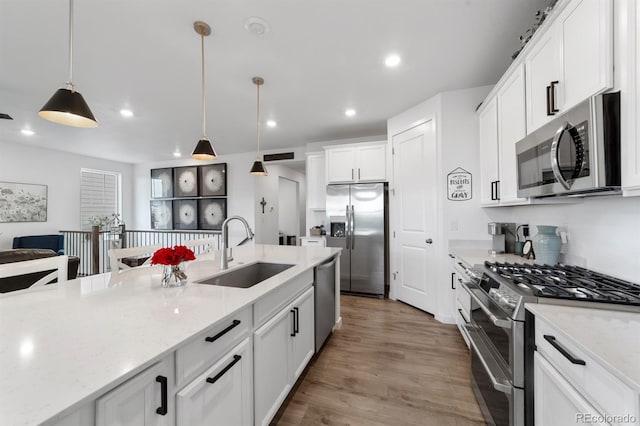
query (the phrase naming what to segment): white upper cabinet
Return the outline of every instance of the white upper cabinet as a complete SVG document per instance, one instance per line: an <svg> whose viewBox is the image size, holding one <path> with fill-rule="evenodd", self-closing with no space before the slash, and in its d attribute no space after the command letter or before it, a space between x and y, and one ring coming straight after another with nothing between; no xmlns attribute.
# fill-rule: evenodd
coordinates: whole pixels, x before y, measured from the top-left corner
<svg viewBox="0 0 640 426"><path fill-rule="evenodd" d="M484 101L486 105L483 110L479 113L479 131L481 172L480 181L481 204L484 206L498 205L499 202L497 189L499 182L498 145L497 103L497 102L497 98L493 97Z"/></svg>
<svg viewBox="0 0 640 426"><path fill-rule="evenodd" d="M327 183L379 181L387 181L386 164L386 141L373 143L366 143L346 146L326 147L326 161Z"/></svg>
<svg viewBox="0 0 640 426"><path fill-rule="evenodd" d="M624 38L625 45L621 46L621 56L625 58L625 68L628 68L627 79L622 83L626 85L626 90L621 90L622 135L621 139L622 175L622 184L624 196L640 196L640 125L640 78L640 21L640 6L634 1L630 1L625 5L628 9L626 15L627 19L625 23L629 31L628 37Z"/></svg>
<svg viewBox="0 0 640 426"><path fill-rule="evenodd" d="M611 0L570 0L558 17L540 36L527 54L525 58L527 98L527 130L529 134L555 117L591 96L602 92L613 87L613 17Z"/></svg>
<svg viewBox="0 0 640 426"><path fill-rule="evenodd" d="M498 117L498 131L500 175L499 195L500 205L527 203L528 199L516 197L518 188L517 173L516 143L526 136L525 85L524 68L522 64L514 71L510 77L502 86L497 95Z"/></svg>

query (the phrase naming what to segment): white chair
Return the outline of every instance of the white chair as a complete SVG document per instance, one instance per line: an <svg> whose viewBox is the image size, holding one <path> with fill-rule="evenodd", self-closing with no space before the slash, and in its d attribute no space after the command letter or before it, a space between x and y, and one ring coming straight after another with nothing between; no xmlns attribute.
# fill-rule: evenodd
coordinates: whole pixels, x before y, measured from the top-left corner
<svg viewBox="0 0 640 426"><path fill-rule="evenodd" d="M130 257L138 257L149 256L140 266L145 266L151 264L151 257L155 251L162 247L159 245L150 245L148 246L144 246L116 249L110 249L108 253L109 254L110 266L111 272L116 274L122 270L131 269L132 267L122 262L122 259Z"/></svg>
<svg viewBox="0 0 640 426"><path fill-rule="evenodd" d="M62 255L45 258L8 263L0 265L0 278L10 277L46 271L52 271L34 283L28 288L34 288L44 286L56 278L58 283L62 283L67 281L68 262L68 256Z"/></svg>
<svg viewBox="0 0 640 426"><path fill-rule="evenodd" d="M182 242L182 246L183 245L193 250L196 256L212 253L216 248L217 244L217 239L213 237L206 238L189 240Z"/></svg>

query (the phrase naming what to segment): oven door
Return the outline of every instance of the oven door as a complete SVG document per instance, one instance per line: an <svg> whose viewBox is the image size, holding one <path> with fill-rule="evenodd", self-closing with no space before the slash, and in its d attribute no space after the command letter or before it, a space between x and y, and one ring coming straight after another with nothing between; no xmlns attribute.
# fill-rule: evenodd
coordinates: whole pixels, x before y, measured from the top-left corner
<svg viewBox="0 0 640 426"><path fill-rule="evenodd" d="M479 287L472 283L463 283L462 285L471 297L470 321L474 328L488 344L495 356L497 365L503 370L512 384L517 387L524 387L524 332L523 323L512 319Z"/></svg>
<svg viewBox="0 0 640 426"><path fill-rule="evenodd" d="M484 343L481 334L472 326L467 325L466 327L471 345L471 357L472 385L474 393L488 425L505 426L524 426L524 390L513 386L493 355L491 349Z"/></svg>

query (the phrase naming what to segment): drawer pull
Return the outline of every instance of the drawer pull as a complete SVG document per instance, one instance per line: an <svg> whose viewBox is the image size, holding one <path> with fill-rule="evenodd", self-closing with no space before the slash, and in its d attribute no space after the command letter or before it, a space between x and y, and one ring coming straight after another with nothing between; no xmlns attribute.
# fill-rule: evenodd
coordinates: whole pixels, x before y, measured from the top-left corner
<svg viewBox="0 0 640 426"><path fill-rule="evenodd" d="M459 308L457 309L464 322L467 324L471 323L470 322L466 320L466 319L463 313L462 309Z"/></svg>
<svg viewBox="0 0 640 426"><path fill-rule="evenodd" d="M451 272L451 289L454 290L456 289L454 283L455 272Z"/></svg>
<svg viewBox="0 0 640 426"><path fill-rule="evenodd" d="M163 416L167 414L168 410L167 381L167 377L159 375L154 380L161 385L161 406L156 409L156 413Z"/></svg>
<svg viewBox="0 0 640 426"><path fill-rule="evenodd" d="M449 253L448 256L453 259L455 259L455 256L453 254Z"/></svg>
<svg viewBox="0 0 640 426"><path fill-rule="evenodd" d="M543 335L544 339L547 341L556 349L566 358L573 364L582 365L586 365L585 361L577 358L573 356L573 355L557 342L555 336L549 335Z"/></svg>
<svg viewBox="0 0 640 426"><path fill-rule="evenodd" d="M294 333L297 334L299 333L299 309L298 307L294 307L295 315L294 313L295 319L295 324Z"/></svg>
<svg viewBox="0 0 640 426"><path fill-rule="evenodd" d="M296 335L296 313L294 309L292 309L291 308L290 313L294 315L292 315L292 331L290 335L291 337L295 337Z"/></svg>
<svg viewBox="0 0 640 426"><path fill-rule="evenodd" d="M206 337L205 340L208 342L214 342L240 324L242 322L239 320L233 320L232 324L226 328L215 335L210 337Z"/></svg>
<svg viewBox="0 0 640 426"><path fill-rule="evenodd" d="M216 382L218 380L228 371L238 362L242 359L240 355L234 355L234 359L217 374L213 377L208 377L205 382L212 384Z"/></svg>

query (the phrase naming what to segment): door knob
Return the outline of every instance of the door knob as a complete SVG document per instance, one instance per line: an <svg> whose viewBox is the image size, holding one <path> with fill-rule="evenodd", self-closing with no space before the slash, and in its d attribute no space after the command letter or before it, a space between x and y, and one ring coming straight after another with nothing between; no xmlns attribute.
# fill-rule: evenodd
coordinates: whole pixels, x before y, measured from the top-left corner
<svg viewBox="0 0 640 426"><path fill-rule="evenodd" d="M424 241L428 244L432 244L433 242L434 241L430 238L428 239L427 239Z"/></svg>

